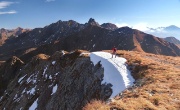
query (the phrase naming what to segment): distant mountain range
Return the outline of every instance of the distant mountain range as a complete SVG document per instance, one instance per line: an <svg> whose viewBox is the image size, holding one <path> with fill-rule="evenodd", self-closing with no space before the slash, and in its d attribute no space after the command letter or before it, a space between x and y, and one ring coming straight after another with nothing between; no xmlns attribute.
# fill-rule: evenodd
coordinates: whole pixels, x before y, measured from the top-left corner
<svg viewBox="0 0 180 110"><path fill-rule="evenodd" d="M19 37L17 36L23 33L23 32L27 32L31 30L29 29L24 29L19 27L15 29L10 29L12 30L8 29L3 29L5 28L0 29L0 45L4 44L5 40L9 38L10 37Z"/></svg>
<svg viewBox="0 0 180 110"><path fill-rule="evenodd" d="M145 31L145 32L153 35L159 37L163 37L163 38L172 36L175 37L180 40L180 28L174 25L170 25L172 26L165 27L151 28L147 28L150 30Z"/></svg>
<svg viewBox="0 0 180 110"><path fill-rule="evenodd" d="M64 50L71 51L77 49L81 49L90 51L109 50L115 45L119 50L133 50L143 52L158 54L176 56L180 56L180 50L175 44L168 42L161 38L156 37L138 30L127 27L117 28L117 26L111 23L105 23L101 25L93 19L91 17L88 22L84 24L81 24L77 22L72 20L66 21L60 21L51 24L42 28L36 28L32 30L27 31L18 35L18 37L9 37L1 47L0 45L0 60L6 60L12 56L16 56L20 57L24 61L25 61L40 53L44 53L50 55L52 55L55 51L60 50Z"/></svg>

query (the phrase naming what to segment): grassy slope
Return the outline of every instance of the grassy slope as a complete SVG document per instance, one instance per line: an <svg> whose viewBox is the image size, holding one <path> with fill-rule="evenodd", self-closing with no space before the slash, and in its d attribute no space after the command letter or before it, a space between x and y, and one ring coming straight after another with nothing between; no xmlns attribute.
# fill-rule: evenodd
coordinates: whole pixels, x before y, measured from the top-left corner
<svg viewBox="0 0 180 110"><path fill-rule="evenodd" d="M127 64L131 67L132 73L137 82L136 81L136 86L128 89L124 91L124 92L107 103L99 101L91 101L93 102L87 104L83 109L86 110L105 110L114 109L112 108L119 110L180 110L180 57L174 57L159 55L157 55L133 51L117 51L118 55L127 59Z"/></svg>

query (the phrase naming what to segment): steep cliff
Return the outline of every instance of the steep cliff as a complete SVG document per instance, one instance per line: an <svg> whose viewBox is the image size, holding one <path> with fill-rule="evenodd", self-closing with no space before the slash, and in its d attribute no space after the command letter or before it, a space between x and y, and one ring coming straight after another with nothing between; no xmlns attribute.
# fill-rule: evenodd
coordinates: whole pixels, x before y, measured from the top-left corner
<svg viewBox="0 0 180 110"><path fill-rule="evenodd" d="M50 57L44 54L40 54L32 58L32 60L24 66L19 71L16 76L9 84L6 90L2 96L0 96L0 109L5 109L3 108L17 110L23 109L24 110L37 108L39 110L77 110L82 109L83 106L89 102L94 99L106 100L110 97L112 93L111 84L101 84L104 73L104 69L100 63L98 63L95 65L92 63L89 56L85 54L82 55L80 50L69 53L63 51L61 52L56 52Z"/></svg>

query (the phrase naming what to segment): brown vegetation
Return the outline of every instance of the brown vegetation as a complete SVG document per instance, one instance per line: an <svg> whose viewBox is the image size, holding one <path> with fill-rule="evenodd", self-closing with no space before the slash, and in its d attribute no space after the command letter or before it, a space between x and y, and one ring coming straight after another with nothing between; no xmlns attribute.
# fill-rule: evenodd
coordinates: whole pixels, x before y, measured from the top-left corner
<svg viewBox="0 0 180 110"><path fill-rule="evenodd" d="M84 107L84 110L114 110L112 109L119 110L180 110L180 57L174 57L159 55L145 53L133 51L118 51L117 53L118 55L127 59L127 64L129 65L132 72L133 77L136 79L135 86L123 91L124 92L120 94L122 95L117 96L113 99L107 103L98 101L94 101L88 104Z"/></svg>

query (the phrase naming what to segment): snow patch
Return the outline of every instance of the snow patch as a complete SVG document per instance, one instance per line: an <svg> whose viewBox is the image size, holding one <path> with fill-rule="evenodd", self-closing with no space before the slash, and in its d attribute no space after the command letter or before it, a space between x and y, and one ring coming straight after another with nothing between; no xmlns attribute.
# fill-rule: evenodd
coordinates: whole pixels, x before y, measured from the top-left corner
<svg viewBox="0 0 180 110"><path fill-rule="evenodd" d="M50 74L49 79L52 80L52 76Z"/></svg>
<svg viewBox="0 0 180 110"><path fill-rule="evenodd" d="M35 92L35 90L36 86L34 87L30 89L32 90L27 91L27 94L33 95Z"/></svg>
<svg viewBox="0 0 180 110"><path fill-rule="evenodd" d="M65 53L66 52L62 51L63 55L65 55Z"/></svg>
<svg viewBox="0 0 180 110"><path fill-rule="evenodd" d="M110 98L112 98L130 86L134 84L132 83L135 81L131 75L130 71L127 68L125 63L127 59L119 57L113 58L112 59L112 54L105 52L92 52L90 55L91 60L95 66L100 60L101 62L101 63L104 68L104 78L102 82L102 84L105 83L111 83L113 85L112 88L113 92Z"/></svg>
<svg viewBox="0 0 180 110"><path fill-rule="evenodd" d="M84 53L86 52L82 53L78 56L88 55L91 53Z"/></svg>
<svg viewBox="0 0 180 110"><path fill-rule="evenodd" d="M16 94L13 99L13 100L17 99L18 95Z"/></svg>
<svg viewBox="0 0 180 110"><path fill-rule="evenodd" d="M58 72L54 75L56 76L60 73Z"/></svg>
<svg viewBox="0 0 180 110"><path fill-rule="evenodd" d="M46 72L48 65L47 65L45 69L44 67L43 76L44 76Z"/></svg>
<svg viewBox="0 0 180 110"><path fill-rule="evenodd" d="M26 75L22 77L18 80L18 83L22 84L20 82L23 80Z"/></svg>
<svg viewBox="0 0 180 110"><path fill-rule="evenodd" d="M33 75L33 74L26 80L28 84L30 81L31 83L31 78Z"/></svg>
<svg viewBox="0 0 180 110"><path fill-rule="evenodd" d="M57 86L58 88L57 84L53 87L52 94L51 95L55 93L57 90Z"/></svg>
<svg viewBox="0 0 180 110"><path fill-rule="evenodd" d="M36 110L37 106L38 97L34 102L29 109L30 110Z"/></svg>
<svg viewBox="0 0 180 110"><path fill-rule="evenodd" d="M26 87L22 92L21 94L25 93L26 91Z"/></svg>
<svg viewBox="0 0 180 110"><path fill-rule="evenodd" d="M52 64L54 65L56 62L57 61L53 61Z"/></svg>

